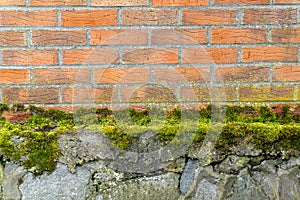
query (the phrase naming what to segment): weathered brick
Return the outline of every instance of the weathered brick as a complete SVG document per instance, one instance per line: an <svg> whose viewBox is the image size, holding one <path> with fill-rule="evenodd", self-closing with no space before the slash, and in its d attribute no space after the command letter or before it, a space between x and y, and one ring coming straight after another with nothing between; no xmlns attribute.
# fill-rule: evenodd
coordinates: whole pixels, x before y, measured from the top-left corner
<svg viewBox="0 0 300 200"><path fill-rule="evenodd" d="M86 84L90 83L90 70L88 69L83 69L65 68L62 68L58 69L34 69L34 83L37 84Z"/></svg>
<svg viewBox="0 0 300 200"><path fill-rule="evenodd" d="M30 0L30 6L83 6L87 5L87 0Z"/></svg>
<svg viewBox="0 0 300 200"><path fill-rule="evenodd" d="M130 84L145 83L145 84L150 82L150 72L149 68L98 68L94 70L94 79L95 83L102 84Z"/></svg>
<svg viewBox="0 0 300 200"><path fill-rule="evenodd" d="M0 6L24 6L26 3L26 1L24 0L1 0L0 2Z"/></svg>
<svg viewBox="0 0 300 200"><path fill-rule="evenodd" d="M192 102L199 101L219 102L219 101L223 102L230 101L235 101L235 88L232 86L184 86L180 88L180 97L182 101Z"/></svg>
<svg viewBox="0 0 300 200"><path fill-rule="evenodd" d="M92 0L92 6L144 6L148 5L148 0Z"/></svg>
<svg viewBox="0 0 300 200"><path fill-rule="evenodd" d="M2 61L4 65L43 65L43 64L47 65L51 65L58 64L58 57L57 50L2 50Z"/></svg>
<svg viewBox="0 0 300 200"><path fill-rule="evenodd" d="M58 89L56 88L25 88L13 87L10 87L6 88L2 88L2 95L3 103L10 104L21 103L36 104L41 103L43 104L58 103Z"/></svg>
<svg viewBox="0 0 300 200"><path fill-rule="evenodd" d="M128 102L135 103L142 102L146 103L146 102L150 103L157 102L155 103L162 102L176 102L177 100L176 96L175 89L171 87L152 85L146 85L142 86L127 86L121 87L121 96L122 102Z"/></svg>
<svg viewBox="0 0 300 200"><path fill-rule="evenodd" d="M247 101L251 102L251 101L255 102L264 101L288 101L293 99L293 86L240 86L239 89L239 100L242 101Z"/></svg>
<svg viewBox="0 0 300 200"><path fill-rule="evenodd" d="M264 82L269 80L269 68L267 67L253 66L245 66L241 67L217 67L215 70L215 81L220 82Z"/></svg>
<svg viewBox="0 0 300 200"><path fill-rule="evenodd" d="M26 84L30 83L30 71L27 69L1 69L0 72L0 84Z"/></svg>
<svg viewBox="0 0 300 200"><path fill-rule="evenodd" d="M95 88L63 88L62 91L62 102L64 103L73 104L94 103L108 103L112 102L116 100L116 96L115 93L116 91L114 87L99 87Z"/></svg>
<svg viewBox="0 0 300 200"><path fill-rule="evenodd" d="M56 26L57 24L57 16L56 11L0 11L0 25L3 26Z"/></svg>
<svg viewBox="0 0 300 200"><path fill-rule="evenodd" d="M238 53L237 48L185 48L182 50L183 56L183 63L229 63L233 63L237 62Z"/></svg>
<svg viewBox="0 0 300 200"><path fill-rule="evenodd" d="M258 4L256 5L266 4L266 5L270 3L270 1L268 0L214 0L214 4Z"/></svg>
<svg viewBox="0 0 300 200"><path fill-rule="evenodd" d="M10 46L24 46L26 45L26 41L25 40L26 36L24 31L0 31L0 46L5 46L3 47Z"/></svg>
<svg viewBox="0 0 300 200"><path fill-rule="evenodd" d="M65 26L113 26L117 25L118 14L118 10L75 10L71 11L67 10L69 11L62 11L62 25Z"/></svg>
<svg viewBox="0 0 300 200"><path fill-rule="evenodd" d="M274 4L300 4L300 1L298 0L274 0Z"/></svg>
<svg viewBox="0 0 300 200"><path fill-rule="evenodd" d="M174 64L178 63L178 49L173 48L159 49L149 48L145 48L143 49L124 49L122 57L124 62L130 64Z"/></svg>
<svg viewBox="0 0 300 200"><path fill-rule="evenodd" d="M154 70L154 81L157 82L161 83L168 82L185 83L190 82L209 82L210 80L210 68L208 67L198 67L180 66L182 67L167 68L163 68L155 67Z"/></svg>
<svg viewBox="0 0 300 200"><path fill-rule="evenodd" d="M275 46L271 46L273 47L243 47L242 50L242 61L245 62L294 62L298 61L298 48L293 46L285 47Z"/></svg>
<svg viewBox="0 0 300 200"><path fill-rule="evenodd" d="M243 24L293 24L297 22L297 10L295 9L248 9L244 10L243 20Z"/></svg>
<svg viewBox="0 0 300 200"><path fill-rule="evenodd" d="M273 28L271 34L271 41L274 43L300 43L300 28Z"/></svg>
<svg viewBox="0 0 300 200"><path fill-rule="evenodd" d="M175 25L178 23L178 19L177 14L178 14L177 10L169 10L148 9L144 10L124 10L122 13L122 24L125 25Z"/></svg>
<svg viewBox="0 0 300 200"><path fill-rule="evenodd" d="M277 66L273 67L273 80L278 81L300 81L300 66Z"/></svg>
<svg viewBox="0 0 300 200"><path fill-rule="evenodd" d="M247 28L219 28L215 29L211 29L211 41L212 43L223 44L232 44L251 43L266 43L267 41L267 31L266 29L262 29L252 28L253 29Z"/></svg>
<svg viewBox="0 0 300 200"><path fill-rule="evenodd" d="M155 6L208 6L209 4L209 0L152 0L152 5Z"/></svg>
<svg viewBox="0 0 300 200"><path fill-rule="evenodd" d="M94 45L131 45L129 44L146 45L147 43L147 31L145 30L138 30L120 29L117 29L113 30L91 30L91 44Z"/></svg>
<svg viewBox="0 0 300 200"><path fill-rule="evenodd" d="M59 31L55 30L33 30L32 33L32 44L35 45L49 46L54 45L82 45L86 44L86 32L83 30L78 31L68 30Z"/></svg>
<svg viewBox="0 0 300 200"><path fill-rule="evenodd" d="M206 43L206 29L153 29L151 35L151 43L154 44L197 44Z"/></svg>
<svg viewBox="0 0 300 200"><path fill-rule="evenodd" d="M118 50L116 49L106 48L103 48L99 49L80 49L64 50L63 53L63 63L66 64L106 64L117 63L118 61Z"/></svg>
<svg viewBox="0 0 300 200"><path fill-rule="evenodd" d="M183 10L182 24L187 25L233 25L237 23L237 19L236 18L237 14L237 10L223 10L217 9L219 10L214 9L196 10L192 9L194 10Z"/></svg>

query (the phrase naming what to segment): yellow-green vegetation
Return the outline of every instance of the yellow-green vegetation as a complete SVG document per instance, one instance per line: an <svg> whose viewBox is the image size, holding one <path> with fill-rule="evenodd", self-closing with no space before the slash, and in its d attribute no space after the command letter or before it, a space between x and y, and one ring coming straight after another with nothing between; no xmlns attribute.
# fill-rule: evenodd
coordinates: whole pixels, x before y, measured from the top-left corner
<svg viewBox="0 0 300 200"><path fill-rule="evenodd" d="M106 108L93 108L89 109L81 108L74 113L70 113L57 110L44 110L38 107L30 106L25 108L23 105L14 105L10 107L0 103L0 115L4 111L10 110L31 112L31 117L24 123L11 123L0 117L0 152L8 159L23 163L26 168L31 169L37 174L41 174L44 170L51 171L55 169L57 157L59 156L59 150L57 144L58 137L68 130L72 130L80 128L97 130L101 130L104 135L108 137L113 145L125 150L132 142L134 137L146 131L151 131L157 134L157 138L165 144L175 139L179 134L194 133L193 142L198 144L202 143L204 139L212 139L216 140L216 148L222 151L226 151L242 142L248 142L265 151L280 149L289 149L300 150L300 119L299 114L293 114L289 106L284 106L280 114L273 112L268 106L211 106L198 110L182 110L178 108L166 109L151 108L135 109L131 108L115 111L114 112Z"/></svg>

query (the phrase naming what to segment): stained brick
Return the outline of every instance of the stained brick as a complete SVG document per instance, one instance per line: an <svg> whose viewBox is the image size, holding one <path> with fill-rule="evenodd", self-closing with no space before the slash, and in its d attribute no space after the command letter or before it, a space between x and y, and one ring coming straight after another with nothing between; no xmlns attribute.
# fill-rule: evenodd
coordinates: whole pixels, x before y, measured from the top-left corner
<svg viewBox="0 0 300 200"><path fill-rule="evenodd" d="M33 6L83 6L87 5L87 0L30 0L30 5Z"/></svg>
<svg viewBox="0 0 300 200"><path fill-rule="evenodd" d="M30 83L30 71L27 69L1 69L0 72L0 83L3 84L26 84Z"/></svg>
<svg viewBox="0 0 300 200"><path fill-rule="evenodd" d="M297 10L295 9L248 9L244 10L243 20L243 24L293 24L297 22Z"/></svg>
<svg viewBox="0 0 300 200"><path fill-rule="evenodd" d="M148 0L92 0L92 6L143 6L148 5Z"/></svg>
<svg viewBox="0 0 300 200"><path fill-rule="evenodd" d="M300 66L277 66L273 67L273 80L278 81L300 81Z"/></svg>
<svg viewBox="0 0 300 200"><path fill-rule="evenodd" d="M238 11L232 10L218 10L214 9L196 10L192 9L194 10L183 10L182 24L187 25L233 25L237 23L237 18L236 20L237 12Z"/></svg>
<svg viewBox="0 0 300 200"><path fill-rule="evenodd" d="M24 31L0 31L0 46L5 46L3 47L10 46L25 46L26 44L25 38L26 36Z"/></svg>
<svg viewBox="0 0 300 200"><path fill-rule="evenodd" d="M0 2L0 6L24 6L26 4L25 0L1 0Z"/></svg>
<svg viewBox="0 0 300 200"><path fill-rule="evenodd" d="M152 0L152 5L155 6L208 6L209 4L209 0Z"/></svg>
<svg viewBox="0 0 300 200"><path fill-rule="evenodd" d="M300 43L300 28L273 28L271 34L271 41L274 43Z"/></svg>
<svg viewBox="0 0 300 200"><path fill-rule="evenodd" d="M255 4L259 5L264 4L266 5L270 3L270 1L268 0L214 0L214 4Z"/></svg>
<svg viewBox="0 0 300 200"><path fill-rule="evenodd" d="M300 1L298 0L274 0L274 4L300 4Z"/></svg>

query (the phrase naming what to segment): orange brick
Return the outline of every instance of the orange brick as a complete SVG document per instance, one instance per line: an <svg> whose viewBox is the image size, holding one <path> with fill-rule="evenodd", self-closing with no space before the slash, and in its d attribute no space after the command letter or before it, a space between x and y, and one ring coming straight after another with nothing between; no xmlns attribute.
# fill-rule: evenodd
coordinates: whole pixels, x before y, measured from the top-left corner
<svg viewBox="0 0 300 200"><path fill-rule="evenodd" d="M142 102L146 103L146 102L150 103L157 102L176 102L177 100L176 94L174 88L170 87L163 86L149 85L145 85L143 86L121 87L121 96L122 102L126 102L137 103Z"/></svg>
<svg viewBox="0 0 300 200"><path fill-rule="evenodd" d="M278 81L300 81L300 66L277 66L273 67L273 80Z"/></svg>
<svg viewBox="0 0 300 200"><path fill-rule="evenodd" d="M274 28L273 30L272 28L271 37L273 39L271 39L273 43L300 43L300 28Z"/></svg>
<svg viewBox="0 0 300 200"><path fill-rule="evenodd" d="M267 42L267 33L266 29L256 29L258 28L251 29L243 28L245 29L237 28L220 28L216 29L212 29L211 32L211 41L212 43L223 44L227 44L254 43L263 43Z"/></svg>
<svg viewBox="0 0 300 200"><path fill-rule="evenodd" d="M214 4L256 4L260 5L261 4L268 4L271 2L268 0L214 0Z"/></svg>
<svg viewBox="0 0 300 200"><path fill-rule="evenodd" d="M75 10L71 11L62 11L62 25L65 26L112 26L117 25L118 14L118 10Z"/></svg>
<svg viewBox="0 0 300 200"><path fill-rule="evenodd" d="M237 48L184 48L182 52L183 54L183 63L229 63L233 63L237 62L238 53Z"/></svg>
<svg viewBox="0 0 300 200"><path fill-rule="evenodd" d="M124 29L120 30L114 29L116 30L91 30L91 44L94 45L128 45L133 44L146 45L147 43L147 31L145 30L128 30Z"/></svg>
<svg viewBox="0 0 300 200"><path fill-rule="evenodd" d="M154 29L153 31L152 29L151 39L151 43L154 44L197 44L206 43L206 30L204 29Z"/></svg>
<svg viewBox="0 0 300 200"><path fill-rule="evenodd" d="M274 4L300 4L300 1L298 0L274 0Z"/></svg>
<svg viewBox="0 0 300 200"><path fill-rule="evenodd" d="M178 14L177 10L164 10L150 9L152 10L146 9L148 10L124 10L122 13L122 21L123 25L174 25L178 23L178 19L177 14Z"/></svg>
<svg viewBox="0 0 300 200"><path fill-rule="evenodd" d="M240 86L239 89L239 100L242 101L251 101L255 102L264 101L288 101L293 99L293 86Z"/></svg>
<svg viewBox="0 0 300 200"><path fill-rule="evenodd" d="M24 31L0 31L0 46L24 46L26 45L26 41L25 40L26 36Z"/></svg>
<svg viewBox="0 0 300 200"><path fill-rule="evenodd" d="M170 68L154 68L154 78L155 82L163 83L164 82L186 83L189 82L209 82L210 80L210 68L208 67L198 67L180 66L182 67Z"/></svg>
<svg viewBox="0 0 300 200"><path fill-rule="evenodd" d="M123 61L129 64L174 64L178 63L178 49L171 48L161 49L147 48L143 48L145 49L125 49L123 52L123 56L122 54Z"/></svg>
<svg viewBox="0 0 300 200"><path fill-rule="evenodd" d="M268 81L269 79L269 68L267 67L253 66L244 66L242 67L217 67L215 70L215 81L220 82L259 82Z"/></svg>
<svg viewBox="0 0 300 200"><path fill-rule="evenodd" d="M83 6L87 5L87 0L30 0L30 6Z"/></svg>
<svg viewBox="0 0 300 200"><path fill-rule="evenodd" d="M61 69L35 69L34 72L34 83L37 84L86 84L90 83L90 70L88 69L80 69L65 68Z"/></svg>
<svg viewBox="0 0 300 200"><path fill-rule="evenodd" d="M57 16L56 11L0 11L0 25L3 26L56 26L57 24Z"/></svg>
<svg viewBox="0 0 300 200"><path fill-rule="evenodd" d="M209 0L153 0L152 3L153 6L208 6L209 4Z"/></svg>
<svg viewBox="0 0 300 200"><path fill-rule="evenodd" d="M33 45L41 45L45 46L58 45L82 45L86 44L86 32L82 30L83 31L74 31L66 30L62 31L50 30L36 30L38 31L33 30L32 33L32 41Z"/></svg>
<svg viewBox="0 0 300 200"><path fill-rule="evenodd" d="M26 3L26 1L24 0L1 0L0 2L0 6L24 6Z"/></svg>
<svg viewBox="0 0 300 200"><path fill-rule="evenodd" d="M97 88L63 88L62 91L62 102L65 103L69 103L74 104L79 103L107 103L112 102L116 100L115 90L114 87L99 87Z"/></svg>
<svg viewBox="0 0 300 200"><path fill-rule="evenodd" d="M230 86L184 86L180 88L180 96L182 101L193 102L198 101L203 102L201 101L218 102L234 101L235 99L235 91L234 87Z"/></svg>
<svg viewBox="0 0 300 200"><path fill-rule="evenodd" d="M148 5L148 0L92 0L92 6L144 6Z"/></svg>
<svg viewBox="0 0 300 200"><path fill-rule="evenodd" d="M118 61L118 49L102 48L100 49L80 49L64 50L63 53L63 63L66 64L106 64L117 63Z"/></svg>
<svg viewBox="0 0 300 200"><path fill-rule="evenodd" d="M94 79L95 83L102 84L126 84L149 83L150 81L150 70L147 68L96 68L94 72Z"/></svg>
<svg viewBox="0 0 300 200"><path fill-rule="evenodd" d="M8 104L23 103L34 104L41 103L43 104L58 103L58 89L56 88L24 88L14 87L11 87L7 88L2 88L3 102L4 103Z"/></svg>
<svg viewBox="0 0 300 200"><path fill-rule="evenodd" d="M182 21L184 25L233 25L237 23L237 18L236 20L237 12L238 11L232 10L217 10L213 9L213 10L206 9L204 10L184 10L183 13Z"/></svg>
<svg viewBox="0 0 300 200"><path fill-rule="evenodd" d="M298 61L298 48L293 46L285 47L275 46L271 46L273 47L243 47L242 50L242 61L245 62L294 62Z"/></svg>
<svg viewBox="0 0 300 200"><path fill-rule="evenodd" d="M244 10L243 20L243 24L292 24L297 23L297 10L295 9L248 9Z"/></svg>
<svg viewBox="0 0 300 200"><path fill-rule="evenodd" d="M30 71L27 69L20 69L16 70L12 69L1 69L0 72L0 83L3 84L26 84L30 83Z"/></svg>
<svg viewBox="0 0 300 200"><path fill-rule="evenodd" d="M51 65L58 64L58 55L56 50L2 50L2 60L3 64L8 65L41 65L46 64Z"/></svg>

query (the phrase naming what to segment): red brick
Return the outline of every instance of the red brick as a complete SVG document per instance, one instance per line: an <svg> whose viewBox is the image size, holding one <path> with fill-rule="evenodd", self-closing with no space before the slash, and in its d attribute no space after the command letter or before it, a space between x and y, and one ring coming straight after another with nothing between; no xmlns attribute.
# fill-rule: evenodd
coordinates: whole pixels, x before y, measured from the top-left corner
<svg viewBox="0 0 300 200"><path fill-rule="evenodd" d="M14 87L10 87L8 88L2 88L3 103L10 104L21 103L36 104L41 103L43 104L58 103L58 89L56 88L24 88Z"/></svg>
<svg viewBox="0 0 300 200"><path fill-rule="evenodd" d="M271 2L268 0L214 0L214 4L255 4L259 5L264 4L268 4Z"/></svg>
<svg viewBox="0 0 300 200"><path fill-rule="evenodd" d="M246 28L220 28L216 29L212 29L211 32L211 41L212 43L223 44L232 44L251 43L266 43L267 41L267 33L266 29L262 29L252 28L254 29Z"/></svg>
<svg viewBox="0 0 300 200"><path fill-rule="evenodd" d="M148 5L148 0L92 0L92 6L144 6Z"/></svg>
<svg viewBox="0 0 300 200"><path fill-rule="evenodd" d="M64 50L63 53L63 63L66 64L106 64L117 63L118 61L118 49L102 48L100 49L80 49Z"/></svg>
<svg viewBox="0 0 300 200"><path fill-rule="evenodd" d="M5 46L3 47L10 46L24 46L26 45L26 41L25 40L26 36L24 31L0 31L0 46Z"/></svg>
<svg viewBox="0 0 300 200"><path fill-rule="evenodd" d="M60 31L62 30L56 31L58 30L36 30L38 31L33 30L32 33L32 41L33 45L41 45L45 46L58 45L82 45L86 44L86 32L83 30L78 31L68 30Z"/></svg>
<svg viewBox="0 0 300 200"><path fill-rule="evenodd" d="M83 6L87 5L87 0L30 0L30 6Z"/></svg>
<svg viewBox="0 0 300 200"><path fill-rule="evenodd" d="M239 100L242 101L247 101L251 102L251 101L255 102L264 101L288 101L293 99L293 86L240 86L239 89Z"/></svg>
<svg viewBox="0 0 300 200"><path fill-rule="evenodd" d="M62 25L65 26L113 26L117 25L118 15L118 11L116 10L74 10L72 11L62 11Z"/></svg>
<svg viewBox="0 0 300 200"><path fill-rule="evenodd" d="M155 6L208 6L209 4L209 0L152 0L152 5Z"/></svg>
<svg viewBox="0 0 300 200"><path fill-rule="evenodd" d="M273 80L278 81L300 81L300 66L277 66L273 67Z"/></svg>
<svg viewBox="0 0 300 200"><path fill-rule="evenodd" d="M236 63L237 61L238 53L237 48L184 48L182 52L183 54L183 63Z"/></svg>
<svg viewBox="0 0 300 200"><path fill-rule="evenodd" d="M26 5L26 1L24 0L1 0L0 2L0 6L24 6Z"/></svg>
<svg viewBox="0 0 300 200"><path fill-rule="evenodd" d="M116 29L114 30L91 30L91 44L94 45L131 45L129 44L146 45L147 43L147 31L145 30L136 30Z"/></svg>
<svg viewBox="0 0 300 200"><path fill-rule="evenodd" d="M197 44L206 43L206 30L204 29L153 29L151 35L151 43L154 44Z"/></svg>
<svg viewBox="0 0 300 200"><path fill-rule="evenodd" d="M300 4L300 0L274 0L274 4Z"/></svg>
<svg viewBox="0 0 300 200"><path fill-rule="evenodd" d="M150 79L150 70L147 68L98 68L94 70L94 79L95 83L102 84L128 84L149 83Z"/></svg>
<svg viewBox="0 0 300 200"><path fill-rule="evenodd" d="M0 84L26 84L30 83L30 71L27 69L1 69L0 72Z"/></svg>
<svg viewBox="0 0 300 200"><path fill-rule="evenodd" d="M116 100L116 96L115 93L116 91L114 87L100 87L96 88L63 88L62 91L62 102L65 103L75 104L90 103L107 103L112 102Z"/></svg>
<svg viewBox="0 0 300 200"><path fill-rule="evenodd" d="M237 11L233 10L224 10L207 9L203 10L183 10L182 24L187 25L233 25L237 23L237 18L236 20L237 15Z"/></svg>
<svg viewBox="0 0 300 200"><path fill-rule="evenodd" d="M57 16L56 11L0 11L0 25L3 26L56 26L57 24Z"/></svg>
<svg viewBox="0 0 300 200"><path fill-rule="evenodd" d="M267 67L253 66L245 66L241 67L217 67L215 70L215 81L220 82L264 82L269 80L269 68Z"/></svg>
<svg viewBox="0 0 300 200"><path fill-rule="evenodd" d="M298 48L293 46L285 47L274 46L270 47L243 47L242 50L242 61L245 62L294 62L298 61Z"/></svg>
<svg viewBox="0 0 300 200"><path fill-rule="evenodd" d="M197 82L209 82L210 80L210 68L208 67L198 67L180 66L182 67L170 68L154 68L154 78L155 82L163 83L164 82L174 82L178 83Z"/></svg>
<svg viewBox="0 0 300 200"><path fill-rule="evenodd" d="M65 68L61 69L35 69L34 72L34 83L37 84L86 84L90 83L90 70L88 69L80 69Z"/></svg>
<svg viewBox="0 0 300 200"><path fill-rule="evenodd" d="M271 34L271 39L273 43L300 43L300 28L273 28Z"/></svg>
<svg viewBox="0 0 300 200"><path fill-rule="evenodd" d="M125 49L123 52L123 56L122 54L123 61L129 64L174 64L178 63L178 50L173 48L159 49L150 48L146 48L144 49Z"/></svg>
<svg viewBox="0 0 300 200"><path fill-rule="evenodd" d="M292 9L288 8L290 9L248 9L244 10L243 20L243 24L292 24L297 23L297 11L296 9Z"/></svg>
<svg viewBox="0 0 300 200"><path fill-rule="evenodd" d="M174 25L178 23L178 19L177 14L178 14L177 10L167 10L148 9L144 10L124 10L122 13L122 21L123 25Z"/></svg>
<svg viewBox="0 0 300 200"><path fill-rule="evenodd" d="M58 64L58 55L56 50L2 50L2 60L3 64L8 65L41 65L45 64L50 65Z"/></svg>

